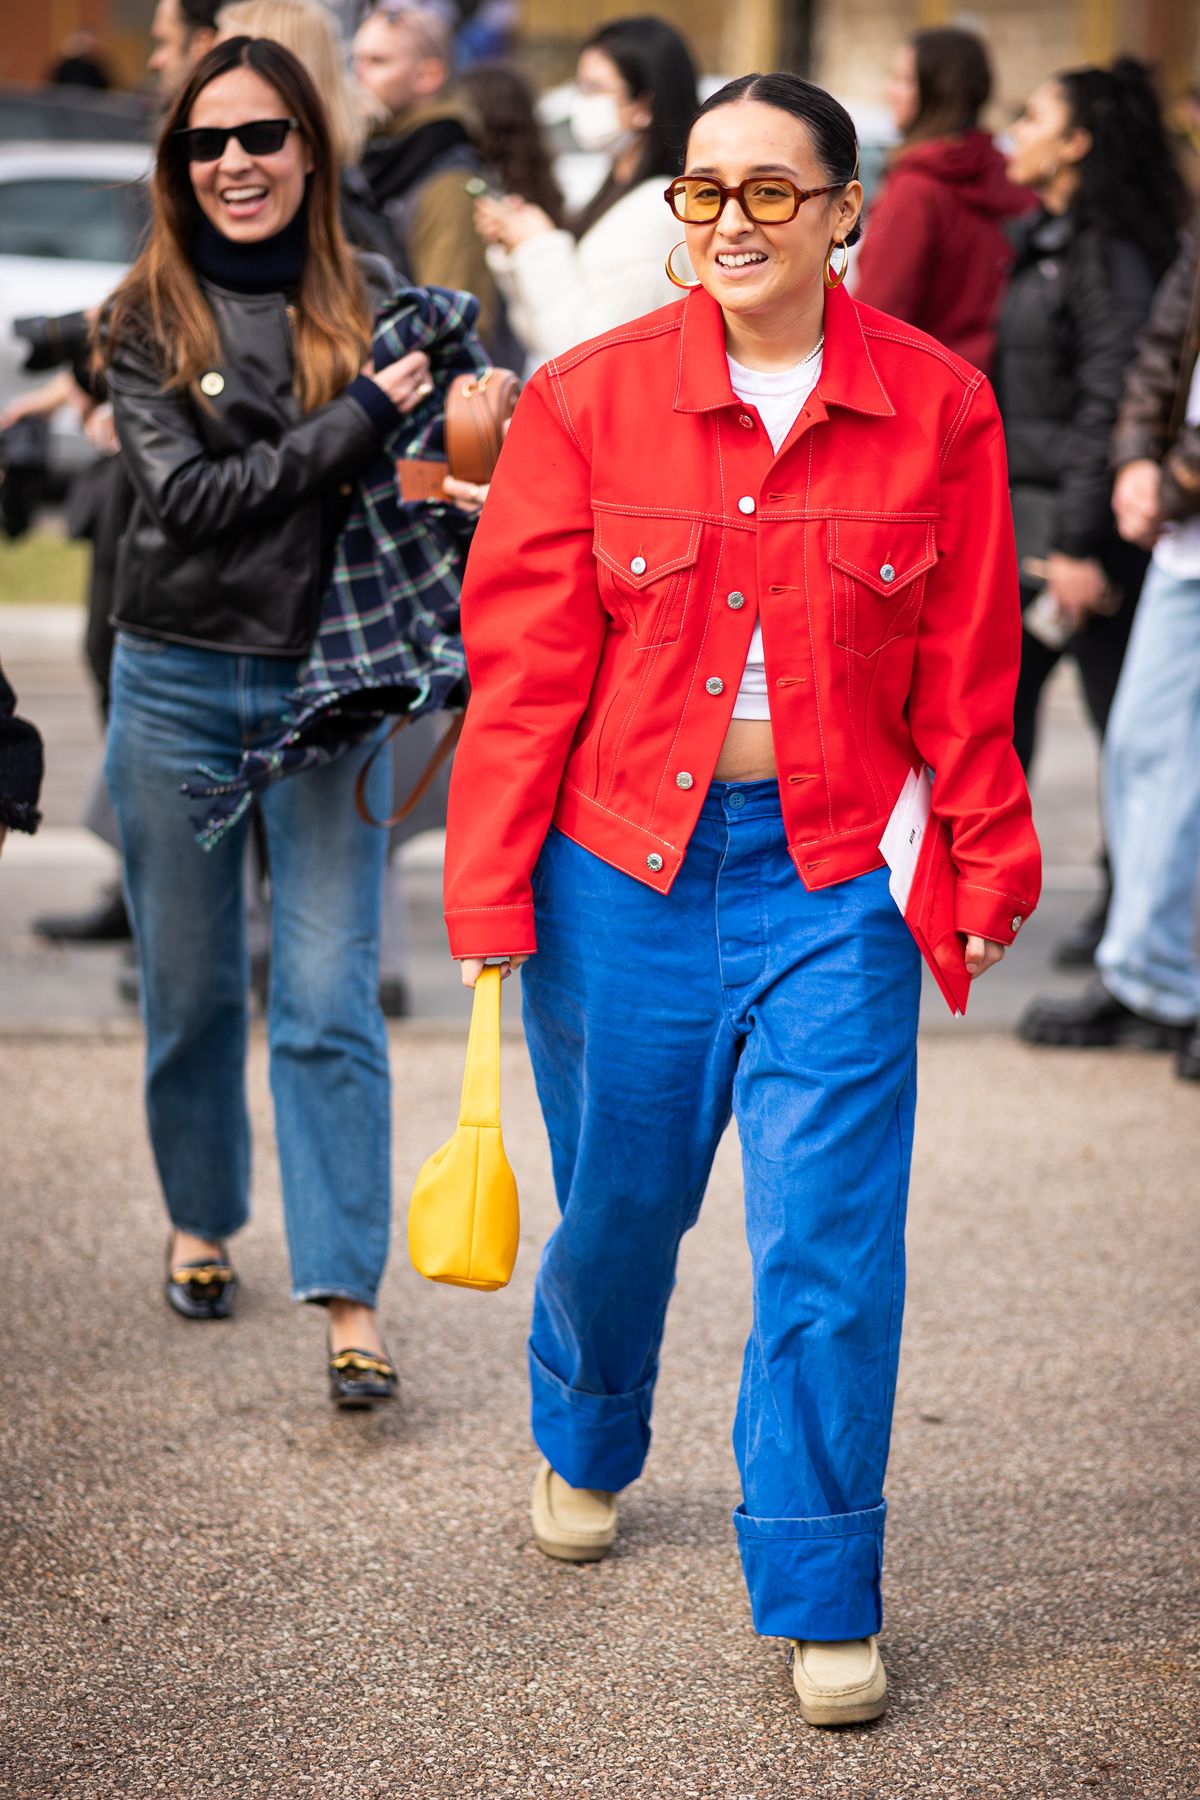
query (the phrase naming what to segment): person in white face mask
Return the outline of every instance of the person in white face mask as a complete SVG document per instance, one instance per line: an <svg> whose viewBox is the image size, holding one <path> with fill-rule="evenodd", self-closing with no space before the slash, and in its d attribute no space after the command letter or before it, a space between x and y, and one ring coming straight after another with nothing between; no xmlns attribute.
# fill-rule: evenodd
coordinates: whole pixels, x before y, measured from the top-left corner
<svg viewBox="0 0 1200 1800"><path fill-rule="evenodd" d="M478 200L475 223L488 244L488 264L506 302L510 322L534 365L678 297L666 271L666 260L678 235L662 201L663 185L678 173L690 123L698 106L695 69L687 44L669 24L655 17L638 17L608 23L591 37L580 53L570 125L579 148L608 156L610 168L596 195L567 229L557 229L545 211L520 195Z"/></svg>

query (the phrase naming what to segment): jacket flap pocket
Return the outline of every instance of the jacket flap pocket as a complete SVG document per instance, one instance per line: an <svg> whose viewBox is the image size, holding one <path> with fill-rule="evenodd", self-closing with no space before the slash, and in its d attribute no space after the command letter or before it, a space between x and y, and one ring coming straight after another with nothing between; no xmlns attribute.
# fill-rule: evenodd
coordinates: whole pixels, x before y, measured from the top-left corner
<svg viewBox="0 0 1200 1800"><path fill-rule="evenodd" d="M624 513L596 510L594 516L594 555L625 582L636 589L641 589L669 574L696 563L702 528L699 521L661 516L633 516Z"/></svg>
<svg viewBox="0 0 1200 1800"><path fill-rule="evenodd" d="M894 595L935 564L937 557L934 521L908 520L896 521L831 519L829 562L884 596Z"/></svg>

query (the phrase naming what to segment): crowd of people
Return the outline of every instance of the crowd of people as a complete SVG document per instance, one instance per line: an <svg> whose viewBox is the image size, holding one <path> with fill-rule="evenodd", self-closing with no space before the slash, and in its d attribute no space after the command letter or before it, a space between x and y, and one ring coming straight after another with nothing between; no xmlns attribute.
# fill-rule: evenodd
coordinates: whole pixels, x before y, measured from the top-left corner
<svg viewBox="0 0 1200 1800"><path fill-rule="evenodd" d="M743 1496L734 1518L756 1629L792 1640L794 1688L814 1726L878 1717L887 1687L878 1647L887 1455L903 1305L903 1231L914 1118L919 955L881 867L880 838L907 775L926 765L950 848L952 910L965 980L998 964L1038 901L1041 863L1026 784L1044 684L1061 656L1075 659L1104 760L1104 901L1061 949L1097 972L1081 994L1035 1002L1020 1030L1034 1044L1176 1048L1180 1075L1199 1080L1200 692L1200 234L1149 72L1131 61L1058 72L1035 89L1002 146L982 128L992 76L983 42L959 29L920 30L897 51L888 92L899 137L879 193L864 197L854 121L833 96L792 74L744 75L701 101L682 35L653 16L606 23L579 50L571 129L606 170L583 207L568 207L517 66L460 59L447 7L380 0L345 46L320 0L158 0L151 63L163 100L148 236L69 377L111 452L93 614L103 617L106 765L147 1037L147 1121L169 1219L164 1296L189 1321L230 1318L238 1289L230 1242L249 1216L248 889L269 916L268 1037L293 1294L325 1311L327 1381L339 1407L393 1402L399 1381L376 1316L391 1216L390 1090L379 972L387 953L388 843L355 798L371 782L377 811L404 770L376 757L387 728L366 627L400 582L431 631L412 643L397 708L428 713L454 688L459 603L471 693L449 793L445 913L464 981L523 965L523 1010L563 1215L538 1268L529 1362L539 1466L532 1499L535 1540L550 1557L593 1561L616 1540L619 1492L642 1472L674 1263L729 1118L739 1124L756 1304L734 1431ZM495 362L529 378L491 485L448 480L435 504L400 505L394 469L439 449L450 380ZM0 831L36 827L40 750L0 683ZM315 652L334 627L354 637L353 681L299 750L294 716ZM200 849L186 804L201 770L228 812Z"/></svg>

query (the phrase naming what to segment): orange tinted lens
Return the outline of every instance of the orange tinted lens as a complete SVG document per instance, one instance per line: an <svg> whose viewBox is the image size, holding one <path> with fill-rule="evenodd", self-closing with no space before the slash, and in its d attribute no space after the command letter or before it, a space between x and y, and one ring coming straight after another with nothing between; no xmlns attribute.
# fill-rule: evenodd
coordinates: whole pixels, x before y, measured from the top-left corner
<svg viewBox="0 0 1200 1800"><path fill-rule="evenodd" d="M695 179L679 181L675 189L675 209L679 217L686 222L709 222L720 214L722 199L721 189L710 181Z"/></svg>
<svg viewBox="0 0 1200 1800"><path fill-rule="evenodd" d="M750 217L759 222L776 222L789 219L795 212L795 194L791 186L775 180L764 180L748 185L745 191L746 209Z"/></svg>

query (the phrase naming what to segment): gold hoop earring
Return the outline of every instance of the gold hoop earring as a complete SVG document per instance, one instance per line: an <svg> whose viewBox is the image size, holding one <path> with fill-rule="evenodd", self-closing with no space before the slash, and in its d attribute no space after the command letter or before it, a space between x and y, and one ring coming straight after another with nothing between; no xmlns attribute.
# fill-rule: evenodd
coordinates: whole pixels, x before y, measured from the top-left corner
<svg viewBox="0 0 1200 1800"><path fill-rule="evenodd" d="M825 287L831 290L839 287L844 280L848 271L849 257L848 248L843 241L833 240L828 248L823 266L823 279ZM840 249L842 253L842 260L839 268L835 275L832 266L833 253Z"/></svg>
<svg viewBox="0 0 1200 1800"><path fill-rule="evenodd" d="M703 284L698 280L685 281L674 272L673 266L673 258L676 250L686 246L686 240L681 240L672 247L665 261L665 271L670 281L677 287L685 291L689 291Z"/></svg>

